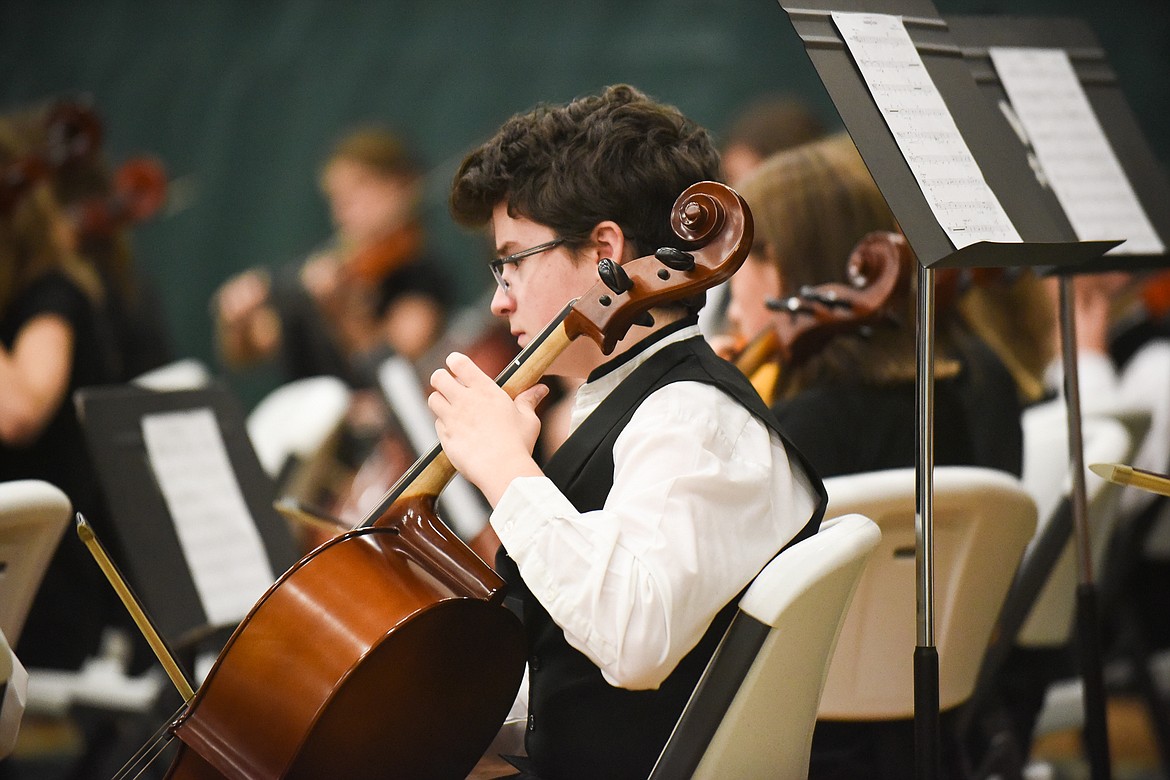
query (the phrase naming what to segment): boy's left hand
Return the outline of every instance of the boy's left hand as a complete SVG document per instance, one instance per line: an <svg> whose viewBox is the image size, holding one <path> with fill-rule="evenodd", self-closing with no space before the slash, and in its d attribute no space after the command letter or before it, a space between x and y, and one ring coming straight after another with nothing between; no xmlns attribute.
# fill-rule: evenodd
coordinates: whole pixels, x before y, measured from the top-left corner
<svg viewBox="0 0 1170 780"><path fill-rule="evenodd" d="M512 399L466 355L453 352L446 360L446 368L435 371L430 378L433 391L428 399L428 405L436 417L436 431L443 449L456 469L480 489L493 507L513 479L522 476L538 476L542 474L531 455L541 425L534 409L548 393L547 385L537 384Z"/></svg>

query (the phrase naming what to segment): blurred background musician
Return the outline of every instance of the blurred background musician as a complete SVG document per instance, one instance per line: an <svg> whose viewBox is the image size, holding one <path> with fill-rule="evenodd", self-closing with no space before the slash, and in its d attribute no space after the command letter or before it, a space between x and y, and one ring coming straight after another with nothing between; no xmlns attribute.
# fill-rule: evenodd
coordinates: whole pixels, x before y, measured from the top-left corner
<svg viewBox="0 0 1170 780"><path fill-rule="evenodd" d="M413 360L425 353L443 331L452 291L434 259L426 253L425 238L417 212L423 174L413 154L397 136L380 127L363 127L340 139L322 169L320 184L329 205L336 232L327 245L303 261L273 271L252 268L224 283L213 300L219 354L228 368L241 369L277 358L288 380L320 375L336 375L355 387L370 386L369 369L390 351Z"/></svg>
<svg viewBox="0 0 1170 780"><path fill-rule="evenodd" d="M846 263L855 245L869 232L900 230L848 135L839 134L775 154L745 180L739 190L753 211L757 243L742 268L731 278L729 318L742 339L750 338L787 314L770 310L765 301L798 294L803 286L832 282L847 284ZM771 404L783 430L824 477L915 465L915 267L908 296L890 303L894 321L839 335L799 366L780 366ZM1010 374L990 350L951 317L940 317L935 384L935 457L938 464L986 466L1019 474L1022 463L1022 439L1017 388ZM881 723L819 722L814 737L810 778L905 778L913 775L913 723L908 720ZM954 769L959 765L957 743L944 743L944 761ZM948 713L944 713L944 735L948 733Z"/></svg>
<svg viewBox="0 0 1170 780"><path fill-rule="evenodd" d="M735 189L765 160L776 153L817 139L825 134L825 126L806 102L794 94L768 94L755 98L734 115L723 137L720 151L723 180ZM707 291L707 303L700 312L699 325L704 334L710 337L726 336L730 327L726 317L730 295L727 281Z"/></svg>
<svg viewBox="0 0 1170 780"><path fill-rule="evenodd" d="M815 140L825 135L826 127L803 99L793 94L770 94L753 99L737 113L723 136L721 147L721 164L726 182L735 189L767 159L777 153Z"/></svg>
<svg viewBox="0 0 1170 780"><path fill-rule="evenodd" d="M98 145L93 152L54 169L48 177L53 194L68 220L75 248L99 274L105 294L102 306L116 342L114 379L125 382L175 360L176 352L164 306L154 279L135 260L131 232L137 224L154 216L166 202L167 176L160 162L149 156L130 157L114 168L104 148ZM103 123L95 108L85 103L55 100L21 111L14 119L26 148L44 142L45 126L63 106L86 112L104 135Z"/></svg>
<svg viewBox="0 0 1170 780"><path fill-rule="evenodd" d="M774 155L741 185L741 190L756 219L756 248L731 281L730 319L745 340L761 331L780 315L766 307L765 300L797 294L802 287L827 282L846 283L846 261L857 242L869 232L900 230L848 135L840 134ZM795 443L825 476L909 466L914 464L915 294L911 293L894 308L895 326L878 326L836 338L815 356L797 368L782 367L771 401L778 418ZM939 330L945 337L936 362L936 463L986 466L1019 474L1022 457L1019 408L1013 379L990 350L951 318L943 318ZM986 404L995 412L972 420L976 397L994 399Z"/></svg>
<svg viewBox="0 0 1170 780"><path fill-rule="evenodd" d="M75 389L115 379L114 341L101 310L104 293L98 271L75 250L72 226L54 199L50 180L27 161L46 156L44 133L38 145L25 150L12 116L0 117L0 167L4 172L4 192L0 202L0 408L0 480L43 479L64 490L75 507L107 532L96 483L70 396ZM98 572L82 546L62 543L52 561L32 607L16 651L27 667L75 669L97 649L102 630L116 607Z"/></svg>
<svg viewBox="0 0 1170 780"><path fill-rule="evenodd" d="M1135 412L1149 414L1149 428L1140 441L1128 465L1159 473L1170 473L1170 271L1140 273L1116 272L1075 276L1071 283L1081 406L1084 415ZM1098 579L1103 593L1106 652L1121 655L1125 661L1139 662L1132 652L1150 654L1170 648L1170 630L1164 617L1170 607L1170 501L1142 489L1124 488L1119 498L1117 529ZM1045 375L1050 392L1062 392L1064 363L1054 358ZM1059 303L1055 279L1047 283L1054 310Z"/></svg>

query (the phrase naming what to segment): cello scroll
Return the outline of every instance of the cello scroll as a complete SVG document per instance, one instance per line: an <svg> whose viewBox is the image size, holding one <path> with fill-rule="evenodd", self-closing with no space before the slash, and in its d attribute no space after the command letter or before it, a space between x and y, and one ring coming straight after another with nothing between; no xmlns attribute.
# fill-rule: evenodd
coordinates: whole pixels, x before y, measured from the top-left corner
<svg viewBox="0 0 1170 780"><path fill-rule="evenodd" d="M799 290L798 295L786 299L769 301L768 307L781 313L775 324L781 347L781 358L789 365L799 364L820 350L827 342L840 333L853 331L888 317L888 304L894 297L907 291L913 259L908 242L900 234L882 231L866 234L851 253L846 271L850 284L829 283Z"/></svg>
<svg viewBox="0 0 1170 780"><path fill-rule="evenodd" d="M569 339L584 335L594 340L605 354L610 354L629 329L653 307L699 293L729 278L740 266L750 250L754 233L751 213L740 196L724 185L713 182L699 182L686 189L676 201L671 213L671 227L688 249L660 248L654 255L636 259L620 266L629 283L623 291L604 283L597 285L579 299L564 323Z"/></svg>

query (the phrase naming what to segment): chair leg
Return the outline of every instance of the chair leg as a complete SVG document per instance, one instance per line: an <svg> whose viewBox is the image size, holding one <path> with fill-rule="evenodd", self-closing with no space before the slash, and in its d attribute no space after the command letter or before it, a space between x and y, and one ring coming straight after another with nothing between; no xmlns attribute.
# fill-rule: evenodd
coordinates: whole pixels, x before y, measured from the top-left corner
<svg viewBox="0 0 1170 780"><path fill-rule="evenodd" d="M1025 757L1021 754L1014 738L1009 731L1003 731L992 737L984 762L978 769L974 776L976 780L1023 780L1023 769L1025 765Z"/></svg>
<svg viewBox="0 0 1170 780"><path fill-rule="evenodd" d="M1129 662L1134 686L1144 702L1163 768L1170 767L1170 705L1151 673L1151 656L1141 618L1130 603L1122 605L1123 621L1128 627L1123 652Z"/></svg>

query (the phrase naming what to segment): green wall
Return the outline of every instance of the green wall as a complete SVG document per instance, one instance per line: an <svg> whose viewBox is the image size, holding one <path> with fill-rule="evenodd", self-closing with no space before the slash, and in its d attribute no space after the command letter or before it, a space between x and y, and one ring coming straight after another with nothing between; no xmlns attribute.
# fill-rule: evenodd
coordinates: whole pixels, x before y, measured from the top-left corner
<svg viewBox="0 0 1170 780"><path fill-rule="evenodd" d="M327 215L316 188L316 168L329 143L353 123L374 118L392 123L417 143L429 163L426 216L438 248L459 276L462 300L469 301L491 281L485 269L466 261L483 257L484 247L451 225L445 211L445 189L461 156L509 115L541 101L562 101L613 82L631 82L719 132L735 109L764 92L787 91L803 96L831 126L838 120L782 10L771 0L593 0L587 3L517 0L435 0L424 2L357 0L89 0L0 0L0 105L9 107L63 93L89 93L106 121L107 147L115 161L145 150L160 156L174 178L170 209L135 233L139 264L158 281L181 353L212 361L208 297L225 277L250 265L282 263L305 253L328 233ZM938 2L941 12L1081 14L1095 26L1158 155L1167 162L1169 49L1166 0L1126 0L1109 4L1031 0L997 2Z"/></svg>

